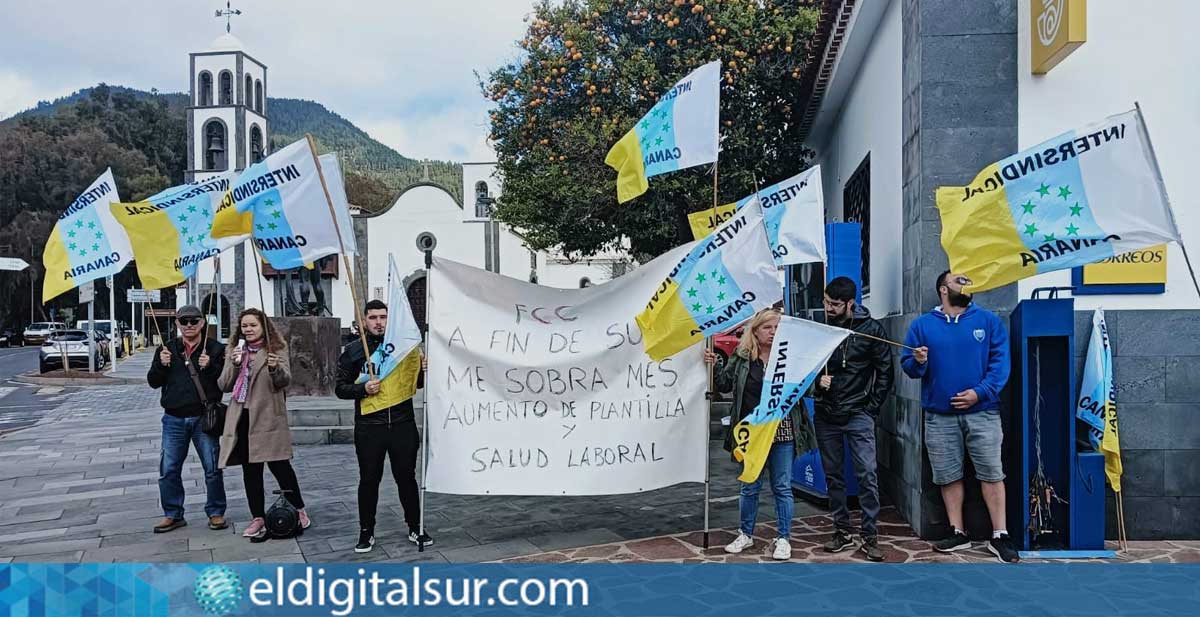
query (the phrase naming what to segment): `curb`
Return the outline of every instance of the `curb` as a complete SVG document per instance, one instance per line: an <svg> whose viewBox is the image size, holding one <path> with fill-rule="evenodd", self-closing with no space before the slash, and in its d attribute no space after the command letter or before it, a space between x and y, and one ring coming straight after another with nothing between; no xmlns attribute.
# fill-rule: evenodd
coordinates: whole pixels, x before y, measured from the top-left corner
<svg viewBox="0 0 1200 617"><path fill-rule="evenodd" d="M112 377L90 378L64 378L42 377L38 375L26 374L18 374L9 378L13 381L31 385L54 386L101 386L124 385L133 385L144 383L144 379Z"/></svg>

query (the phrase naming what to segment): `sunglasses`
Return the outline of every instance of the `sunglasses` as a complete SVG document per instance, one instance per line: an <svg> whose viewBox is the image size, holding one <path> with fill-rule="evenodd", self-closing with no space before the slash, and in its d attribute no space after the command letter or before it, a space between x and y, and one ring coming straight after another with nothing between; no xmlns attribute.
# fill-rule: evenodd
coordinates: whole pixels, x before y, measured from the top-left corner
<svg viewBox="0 0 1200 617"><path fill-rule="evenodd" d="M179 324L185 326L192 326L200 324L202 320L199 318L181 318L177 320Z"/></svg>

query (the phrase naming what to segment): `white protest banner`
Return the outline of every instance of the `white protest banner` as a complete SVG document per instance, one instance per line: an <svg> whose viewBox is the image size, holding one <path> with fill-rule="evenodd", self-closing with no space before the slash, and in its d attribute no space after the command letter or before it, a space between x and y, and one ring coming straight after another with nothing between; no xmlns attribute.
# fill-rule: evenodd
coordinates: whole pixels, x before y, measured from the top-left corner
<svg viewBox="0 0 1200 617"><path fill-rule="evenodd" d="M700 345L658 362L646 356L634 317L671 269L686 255L691 245L682 246L629 274L599 286L580 289L557 289L535 285L435 257L429 285L428 462L427 490L446 494L591 495L633 493L685 482L704 482L708 425L707 378Z"/></svg>

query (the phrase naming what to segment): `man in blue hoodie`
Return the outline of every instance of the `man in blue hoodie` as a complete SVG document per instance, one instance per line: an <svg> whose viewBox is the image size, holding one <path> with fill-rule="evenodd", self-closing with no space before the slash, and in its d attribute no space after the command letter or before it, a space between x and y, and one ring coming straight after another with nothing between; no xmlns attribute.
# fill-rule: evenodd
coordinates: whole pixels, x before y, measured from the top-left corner
<svg viewBox="0 0 1200 617"><path fill-rule="evenodd" d="M916 351L902 350L901 367L909 377L921 379L925 427L925 444L929 455L934 481L940 488L953 534L933 545L936 551L951 552L971 547L971 543L964 531L962 508L964 495L963 476L964 454L971 456L993 527L993 536L986 546L1000 561L1011 563L1020 561L1006 530L1004 474L1001 457L1003 436L999 411L999 398L1010 372L1007 331L998 316L973 304L971 295L962 290L972 282L963 275L946 271L938 277L936 285L941 304L912 322L904 344Z"/></svg>

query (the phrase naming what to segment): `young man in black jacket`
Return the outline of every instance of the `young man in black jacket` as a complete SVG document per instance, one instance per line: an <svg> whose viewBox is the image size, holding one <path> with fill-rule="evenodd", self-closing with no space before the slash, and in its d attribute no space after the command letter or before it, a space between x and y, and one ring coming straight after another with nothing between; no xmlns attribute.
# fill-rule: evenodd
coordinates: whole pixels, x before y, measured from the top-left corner
<svg viewBox="0 0 1200 617"><path fill-rule="evenodd" d="M162 446L159 469L159 489L164 518L152 528L155 533L165 533L186 525L184 517L184 490L181 473L191 443L203 467L207 492L205 511L210 529L221 530L229 526L225 519L226 501L222 471L218 466L219 438L207 434L200 428L199 419L205 407L191 374L193 368L208 400L220 401L222 396L217 380L224 363L224 347L218 341L201 337L205 324L201 311L196 306L186 305L175 311L181 337L168 341L156 351L146 379L152 388L161 389L162 423Z"/></svg>
<svg viewBox="0 0 1200 617"><path fill-rule="evenodd" d="M380 393L380 381L376 379L357 384L360 375L367 372L364 367L368 357L383 341L388 319L387 305L378 300L371 300L364 308L363 325L369 348L365 353L360 338L345 345L339 359L335 392L338 398L355 400L355 425L354 440L360 475L358 494L360 533L355 552L364 553L371 551L375 543L374 530L379 491L385 456L390 460L391 471L397 486L411 542L431 546L434 540L427 534L421 536L419 492L415 477L417 457L421 437L416 425L412 399L406 400L391 407L365 415L361 411L361 399ZM417 387L423 387L423 369L418 379Z"/></svg>
<svg viewBox="0 0 1200 617"><path fill-rule="evenodd" d="M886 338L886 331L865 309L855 304L856 284L846 277L837 277L827 284L823 298L826 322L873 338L851 335L834 351L816 385L814 422L827 484L830 510L835 526L834 537L823 546L826 552L839 552L853 545L844 474L845 445L849 447L858 484L858 497L862 512L861 549L870 561L883 561L884 555L877 543L877 520L880 509L876 464L875 420L892 386L893 368L891 348L879 339Z"/></svg>

